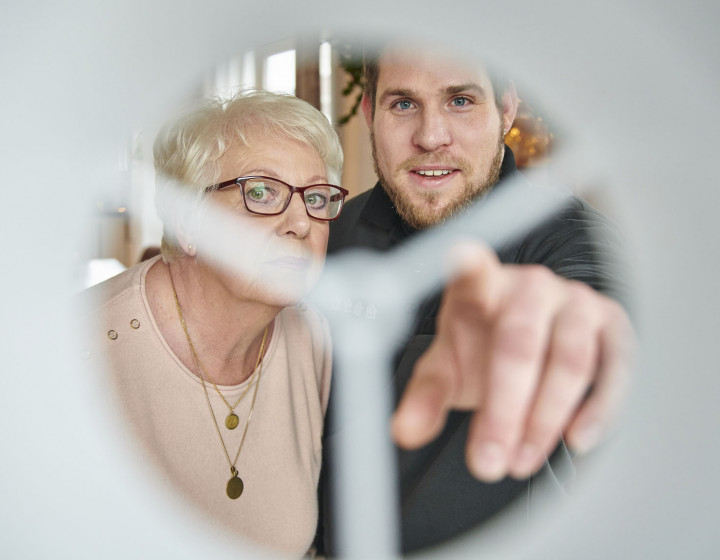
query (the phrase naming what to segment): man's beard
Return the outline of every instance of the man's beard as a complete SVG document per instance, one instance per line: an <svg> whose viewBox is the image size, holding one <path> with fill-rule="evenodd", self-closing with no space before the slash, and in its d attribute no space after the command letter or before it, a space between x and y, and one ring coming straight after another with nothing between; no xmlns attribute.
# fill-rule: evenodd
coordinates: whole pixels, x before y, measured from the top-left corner
<svg viewBox="0 0 720 560"><path fill-rule="evenodd" d="M408 193L403 191L392 180L385 176L379 168L374 133L370 130L370 136L374 168L380 182L391 199L397 212L405 222L415 229L422 229L442 223L452 216L471 205L474 201L488 192L498 182L504 153L504 138L500 129L497 147L488 175L482 180L474 184L466 184L464 189L443 206L438 206L441 199L441 193L431 190L421 194L416 193L414 197L422 197L422 204L416 204ZM434 163L444 164L449 162L438 161L438 157L434 155L414 158L403 163L399 169L409 169L431 161L422 161L423 159L430 160ZM453 162L453 166L464 172L472 168L473 162Z"/></svg>

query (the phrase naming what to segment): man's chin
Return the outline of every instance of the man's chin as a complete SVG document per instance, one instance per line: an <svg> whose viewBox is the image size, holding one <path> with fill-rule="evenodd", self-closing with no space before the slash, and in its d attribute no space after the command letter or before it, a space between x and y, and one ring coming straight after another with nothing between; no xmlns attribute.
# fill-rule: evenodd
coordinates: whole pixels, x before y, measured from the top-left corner
<svg viewBox="0 0 720 560"><path fill-rule="evenodd" d="M414 229L423 229L444 223L458 208L458 201L452 201L442 202L438 200L423 201L419 203L398 198L394 201L397 212L404 221Z"/></svg>

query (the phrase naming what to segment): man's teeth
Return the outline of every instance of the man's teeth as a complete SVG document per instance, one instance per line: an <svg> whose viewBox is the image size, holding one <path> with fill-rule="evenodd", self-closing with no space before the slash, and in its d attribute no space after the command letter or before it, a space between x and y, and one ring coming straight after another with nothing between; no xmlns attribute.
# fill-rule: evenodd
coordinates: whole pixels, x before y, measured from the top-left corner
<svg viewBox="0 0 720 560"><path fill-rule="evenodd" d="M449 174L453 171L451 170L419 170L415 173L425 176L440 176Z"/></svg>

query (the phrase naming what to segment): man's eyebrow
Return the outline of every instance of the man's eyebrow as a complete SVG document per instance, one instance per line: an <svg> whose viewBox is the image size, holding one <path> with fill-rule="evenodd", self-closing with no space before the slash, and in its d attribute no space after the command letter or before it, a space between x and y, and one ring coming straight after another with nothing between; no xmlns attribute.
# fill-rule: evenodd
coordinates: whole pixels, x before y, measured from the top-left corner
<svg viewBox="0 0 720 560"><path fill-rule="evenodd" d="M414 97L415 93L413 90L396 88L398 89L390 89L383 91L381 97L380 95L379 101L381 102L391 97Z"/></svg>
<svg viewBox="0 0 720 560"><path fill-rule="evenodd" d="M458 85L448 86L445 90L446 95L454 95L465 92L472 92L476 95L480 96L484 98L488 96L487 89L476 83L467 83Z"/></svg>

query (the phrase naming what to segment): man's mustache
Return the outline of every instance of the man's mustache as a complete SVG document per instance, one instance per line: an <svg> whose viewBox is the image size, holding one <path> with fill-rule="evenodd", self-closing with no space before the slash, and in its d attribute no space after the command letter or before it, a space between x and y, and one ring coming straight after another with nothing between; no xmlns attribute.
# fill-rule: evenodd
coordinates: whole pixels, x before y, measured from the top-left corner
<svg viewBox="0 0 720 560"><path fill-rule="evenodd" d="M399 167L399 171L408 172L423 166L437 166L449 169L456 169L462 172L468 172L471 168L469 161L463 158L458 158L447 154L437 153L427 153L411 157L401 163Z"/></svg>

